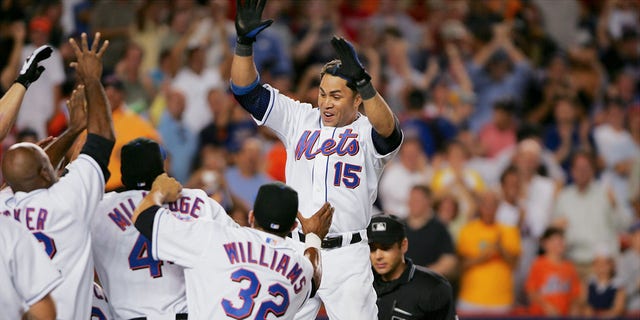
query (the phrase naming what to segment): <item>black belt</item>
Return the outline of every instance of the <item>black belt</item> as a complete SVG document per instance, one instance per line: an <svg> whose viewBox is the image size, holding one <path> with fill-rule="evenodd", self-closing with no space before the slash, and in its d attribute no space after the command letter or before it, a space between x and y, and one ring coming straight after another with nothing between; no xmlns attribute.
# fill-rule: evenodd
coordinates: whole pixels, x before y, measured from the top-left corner
<svg viewBox="0 0 640 320"><path fill-rule="evenodd" d="M343 240L343 236L339 235L341 236L329 237L323 239L321 244L321 248L327 249L338 248L342 246ZM353 244L361 242L362 238L359 232L354 232L352 235L351 240L349 244ZM305 234L298 232L300 242L305 242Z"/></svg>
<svg viewBox="0 0 640 320"><path fill-rule="evenodd" d="M188 318L188 314L184 313L179 313L181 314L176 314L175 317L176 320L187 320ZM131 320L145 320L148 318L146 317L139 317L130 319Z"/></svg>

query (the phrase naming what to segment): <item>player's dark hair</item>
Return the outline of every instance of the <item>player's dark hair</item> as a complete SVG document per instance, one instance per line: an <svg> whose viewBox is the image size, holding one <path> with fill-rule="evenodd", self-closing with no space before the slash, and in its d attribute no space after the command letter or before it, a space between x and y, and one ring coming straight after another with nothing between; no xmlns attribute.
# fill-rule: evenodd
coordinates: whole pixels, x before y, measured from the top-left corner
<svg viewBox="0 0 640 320"><path fill-rule="evenodd" d="M346 79L342 74L340 70L342 63L339 59L334 59L325 64L322 68L320 74L320 79L322 79L326 73L328 74L342 78L347 80L347 86L353 91L354 95L358 93L357 88L355 82Z"/></svg>

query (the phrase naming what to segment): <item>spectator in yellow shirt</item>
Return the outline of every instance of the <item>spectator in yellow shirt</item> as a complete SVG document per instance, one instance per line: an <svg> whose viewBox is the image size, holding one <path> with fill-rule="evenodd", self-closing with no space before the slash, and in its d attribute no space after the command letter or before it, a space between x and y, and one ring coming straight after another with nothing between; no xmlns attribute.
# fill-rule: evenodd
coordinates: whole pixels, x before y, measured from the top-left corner
<svg viewBox="0 0 640 320"><path fill-rule="evenodd" d="M485 185L483 180L479 173L471 168L467 167L467 162L470 156L469 152L463 144L459 141L451 141L447 147L446 152L446 165L442 168L436 171L433 176L431 186L434 193L439 194L445 191L464 191L474 193L478 193L485 190Z"/></svg>
<svg viewBox="0 0 640 320"><path fill-rule="evenodd" d="M520 252L520 236L517 228L500 224L495 221L496 212L499 201L497 194L491 191L485 191L480 195L478 206L479 216L464 226L460 232L457 249L462 261L462 268L461 285L458 304L458 314L503 314L510 311L514 301L514 293L513 274Z"/></svg>

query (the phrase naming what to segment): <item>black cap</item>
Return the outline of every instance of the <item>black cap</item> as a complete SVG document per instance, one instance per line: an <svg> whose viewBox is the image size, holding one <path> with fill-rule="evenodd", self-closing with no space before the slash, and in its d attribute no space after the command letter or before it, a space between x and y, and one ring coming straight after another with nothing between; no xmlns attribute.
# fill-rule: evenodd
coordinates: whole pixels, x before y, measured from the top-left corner
<svg viewBox="0 0 640 320"><path fill-rule="evenodd" d="M295 221L298 211L298 193L290 187L280 182L273 182L261 186L256 197L254 204L254 214L255 220L260 227L265 230L276 233L289 232Z"/></svg>
<svg viewBox="0 0 640 320"><path fill-rule="evenodd" d="M401 241L406 237L404 225L395 215L377 215L372 218L367 230L368 242L371 243L378 243L388 245Z"/></svg>
<svg viewBox="0 0 640 320"><path fill-rule="evenodd" d="M150 190L152 184L156 177L164 172L164 155L162 149L158 143L152 140L145 138L137 138L124 145L121 150L121 181L128 190L139 189Z"/></svg>

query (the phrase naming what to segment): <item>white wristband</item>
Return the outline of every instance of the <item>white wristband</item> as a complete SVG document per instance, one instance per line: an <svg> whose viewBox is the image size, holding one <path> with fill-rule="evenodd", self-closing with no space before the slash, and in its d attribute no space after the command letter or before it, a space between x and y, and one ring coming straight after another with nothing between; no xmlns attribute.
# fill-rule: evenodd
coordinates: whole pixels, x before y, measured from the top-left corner
<svg viewBox="0 0 640 320"><path fill-rule="evenodd" d="M322 241L321 240L318 235L317 235L313 233L307 233L305 236L305 249L312 247L317 249L320 250Z"/></svg>

